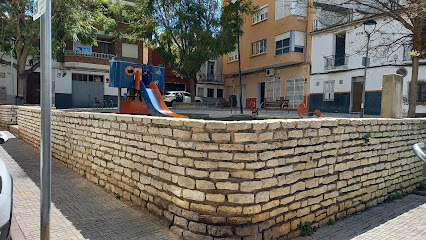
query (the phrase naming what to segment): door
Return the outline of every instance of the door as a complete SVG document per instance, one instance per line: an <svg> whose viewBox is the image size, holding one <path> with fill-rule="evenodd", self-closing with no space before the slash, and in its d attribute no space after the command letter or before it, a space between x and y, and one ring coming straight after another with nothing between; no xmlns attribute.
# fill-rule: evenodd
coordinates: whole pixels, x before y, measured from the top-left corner
<svg viewBox="0 0 426 240"><path fill-rule="evenodd" d="M95 78L93 75L73 74L72 89L72 107L93 107L95 104L94 99L95 97L99 98L100 102L103 103L104 91L104 86L103 79L98 76L96 76L96 80L91 80Z"/></svg>
<svg viewBox="0 0 426 240"><path fill-rule="evenodd" d="M357 113L361 112L362 93L363 89L363 85L364 81L363 82L363 77L356 77L358 78L353 78L353 82L352 93L351 92L352 98L352 107L351 112L353 113Z"/></svg>
<svg viewBox="0 0 426 240"><path fill-rule="evenodd" d="M27 103L30 104L40 104L40 73L38 72L34 72L27 77Z"/></svg>
<svg viewBox="0 0 426 240"><path fill-rule="evenodd" d="M286 89L285 98L287 100L289 100L289 108L297 108L299 104L303 103L304 99L304 81L303 77L298 79L292 79L286 80L286 84L285 89Z"/></svg>
<svg viewBox="0 0 426 240"><path fill-rule="evenodd" d="M187 102L190 103L191 101L191 95L189 93L185 92L183 94L183 99L184 97L183 102Z"/></svg>
<svg viewBox="0 0 426 240"><path fill-rule="evenodd" d="M258 82L257 89L257 94L256 105L259 109L261 105L263 102L264 104L265 98L265 82L260 82L259 84Z"/></svg>
<svg viewBox="0 0 426 240"><path fill-rule="evenodd" d="M341 33L341 34L336 35L335 56L335 66L341 66L345 65L345 49L346 35L345 33Z"/></svg>
<svg viewBox="0 0 426 240"><path fill-rule="evenodd" d="M214 74L215 70L214 72L215 62L213 61L208 61L207 68L208 68L207 71L207 80L210 81L214 81Z"/></svg>

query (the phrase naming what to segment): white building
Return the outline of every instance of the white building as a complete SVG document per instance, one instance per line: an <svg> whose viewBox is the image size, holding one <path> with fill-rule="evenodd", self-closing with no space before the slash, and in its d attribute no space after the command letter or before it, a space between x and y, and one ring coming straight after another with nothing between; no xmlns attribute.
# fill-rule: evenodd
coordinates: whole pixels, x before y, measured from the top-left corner
<svg viewBox="0 0 426 240"><path fill-rule="evenodd" d="M312 40L310 88L310 110L318 109L325 112L355 113L361 111L361 99L364 80L364 62L366 51L367 35L364 30L365 17L362 13L349 9L316 3L316 12L313 23ZM377 24L373 32L374 26L365 26L366 31L371 33L369 57L369 66L367 70L365 109L365 114L380 114L381 106L382 75L395 73L400 68L405 68L409 74L404 79L403 91L404 111L408 112L409 84L411 77L411 69L410 46L384 46L391 41L407 31L397 22L382 18L376 18ZM426 58L420 59L417 113L426 113Z"/></svg>
<svg viewBox="0 0 426 240"><path fill-rule="evenodd" d="M219 100L224 98L224 84L222 72L223 64L223 57L218 58L207 61L201 66L200 70L197 74L197 96L203 98L203 102L208 103L216 103L221 101Z"/></svg>
<svg viewBox="0 0 426 240"><path fill-rule="evenodd" d="M98 46L83 45L77 42L68 42L64 54L64 63L60 63L56 61L52 61L52 79L53 83L52 88L54 92L54 103L57 108L86 107L94 107L96 97L105 106L117 105L117 88L109 87L110 69L109 62L112 57L125 58L129 60L133 60L137 63L148 63L148 49L144 47L142 42L131 43L126 39L115 39L109 36L98 34ZM0 104L13 104L15 95L17 97L17 76L15 68L12 80L10 65L0 65ZM36 69L34 73L28 75L27 80L25 104L40 104L40 69ZM3 60L10 61L5 52ZM127 89L122 89L123 94Z"/></svg>

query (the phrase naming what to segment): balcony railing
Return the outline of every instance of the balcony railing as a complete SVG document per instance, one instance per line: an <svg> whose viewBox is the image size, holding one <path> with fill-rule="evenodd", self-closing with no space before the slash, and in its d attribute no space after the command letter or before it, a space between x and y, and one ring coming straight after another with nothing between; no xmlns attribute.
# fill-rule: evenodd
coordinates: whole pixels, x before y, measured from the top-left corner
<svg viewBox="0 0 426 240"><path fill-rule="evenodd" d="M324 57L325 63L325 68L326 70L341 69L345 69L347 68L349 55L334 55L330 56Z"/></svg>
<svg viewBox="0 0 426 240"><path fill-rule="evenodd" d="M110 59L113 57L115 57L115 55L111 54L100 53L96 52L92 52L88 53L80 51L72 50L65 50L64 54L66 55L64 56L81 56L95 58L106 59Z"/></svg>
<svg viewBox="0 0 426 240"><path fill-rule="evenodd" d="M221 83L222 81L222 74L218 74L206 75L203 74L202 76L199 76L199 81L202 82L210 82Z"/></svg>

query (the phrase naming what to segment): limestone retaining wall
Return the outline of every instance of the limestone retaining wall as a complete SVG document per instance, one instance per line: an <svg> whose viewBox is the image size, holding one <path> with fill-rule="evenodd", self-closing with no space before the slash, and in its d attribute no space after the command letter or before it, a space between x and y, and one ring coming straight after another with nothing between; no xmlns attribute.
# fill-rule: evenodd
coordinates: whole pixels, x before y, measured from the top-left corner
<svg viewBox="0 0 426 240"><path fill-rule="evenodd" d="M298 234L297 223L308 221L321 226L328 223L329 219L338 219L382 202L388 194L402 186L405 191L411 191L421 179L421 161L412 153L411 144L426 140L426 119L334 119L278 120L240 122L225 122L92 113L75 113L53 110L52 124L53 156L81 175L110 191L132 201L169 220L173 225L171 230L187 239L272 239L292 237ZM18 121L21 138L35 146L39 147L39 108L18 107ZM372 137L367 144L363 138L368 132Z"/></svg>
<svg viewBox="0 0 426 240"><path fill-rule="evenodd" d="M12 105L0 105L0 126L6 126L13 125L17 124L16 107L17 108L16 106Z"/></svg>

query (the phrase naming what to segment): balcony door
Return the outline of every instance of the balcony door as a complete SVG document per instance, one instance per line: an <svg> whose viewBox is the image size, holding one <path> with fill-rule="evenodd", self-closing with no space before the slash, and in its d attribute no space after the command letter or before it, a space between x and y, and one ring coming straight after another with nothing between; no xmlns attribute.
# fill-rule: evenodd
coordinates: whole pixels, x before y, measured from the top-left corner
<svg viewBox="0 0 426 240"><path fill-rule="evenodd" d="M345 65L345 47L346 37L346 33L336 34L335 45L335 66L341 66Z"/></svg>
<svg viewBox="0 0 426 240"><path fill-rule="evenodd" d="M208 61L207 64L207 80L210 81L214 81L215 65L215 61Z"/></svg>

